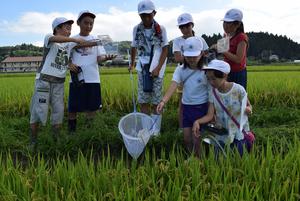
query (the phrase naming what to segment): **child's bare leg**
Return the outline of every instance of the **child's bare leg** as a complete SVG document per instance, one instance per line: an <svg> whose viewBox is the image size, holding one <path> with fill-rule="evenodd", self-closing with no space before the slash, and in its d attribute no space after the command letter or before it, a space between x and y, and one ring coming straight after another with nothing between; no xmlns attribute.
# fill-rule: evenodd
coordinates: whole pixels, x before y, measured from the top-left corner
<svg viewBox="0 0 300 201"><path fill-rule="evenodd" d="M140 104L141 112L149 115L150 115L150 111L151 113L150 109L150 105L146 103L142 103Z"/></svg>
<svg viewBox="0 0 300 201"><path fill-rule="evenodd" d="M31 130L30 138L30 142L33 146L34 145L37 143L37 137L38 133L39 123L31 123L30 126L30 132Z"/></svg>
<svg viewBox="0 0 300 201"><path fill-rule="evenodd" d="M71 113L70 111L68 118L68 131L70 132L74 132L76 131L77 117L77 113Z"/></svg>
<svg viewBox="0 0 300 201"><path fill-rule="evenodd" d="M91 127L94 119L96 115L96 111L89 111L91 112L87 112L86 115L86 127L89 128Z"/></svg>
<svg viewBox="0 0 300 201"><path fill-rule="evenodd" d="M183 128L184 139L184 143L186 148L188 152L192 153L193 151L193 144L192 133L192 129L189 127L185 127L187 128Z"/></svg>

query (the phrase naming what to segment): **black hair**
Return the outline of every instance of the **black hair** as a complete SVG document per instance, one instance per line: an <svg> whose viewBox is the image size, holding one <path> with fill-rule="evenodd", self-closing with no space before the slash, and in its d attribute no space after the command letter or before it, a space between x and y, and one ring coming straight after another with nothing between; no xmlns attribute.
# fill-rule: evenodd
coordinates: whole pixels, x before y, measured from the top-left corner
<svg viewBox="0 0 300 201"><path fill-rule="evenodd" d="M54 28L53 33L53 35L56 35L56 29L58 28L62 28L65 23L61 23L63 24L60 24Z"/></svg>
<svg viewBox="0 0 300 201"><path fill-rule="evenodd" d="M239 25L239 26L236 31L236 34L243 33L244 33L244 27L243 22L239 21L233 21L232 23L235 25Z"/></svg>
<svg viewBox="0 0 300 201"><path fill-rule="evenodd" d="M213 69L209 69L205 71L205 75L208 71L212 71L215 77L218 78L225 78L227 74L224 73L218 70Z"/></svg>
<svg viewBox="0 0 300 201"><path fill-rule="evenodd" d="M206 56L203 56L203 54L199 61L197 65L197 67L200 71L207 62L206 61ZM185 57L184 56L183 68L185 68L190 67L186 60L185 61Z"/></svg>

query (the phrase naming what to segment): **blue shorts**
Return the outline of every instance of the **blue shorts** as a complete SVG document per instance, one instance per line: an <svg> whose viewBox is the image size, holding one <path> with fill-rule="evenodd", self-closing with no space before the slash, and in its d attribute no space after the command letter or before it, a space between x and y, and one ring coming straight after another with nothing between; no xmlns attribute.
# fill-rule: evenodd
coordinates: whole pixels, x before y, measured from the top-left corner
<svg viewBox="0 0 300 201"><path fill-rule="evenodd" d="M246 68L241 71L237 72L230 72L228 76L228 81L233 82L234 82L243 86L246 91L247 87L247 72Z"/></svg>
<svg viewBox="0 0 300 201"><path fill-rule="evenodd" d="M205 104L193 105L188 105L182 104L183 116L183 128L189 127L193 127L193 125L194 121L206 115L208 110L208 103L203 103Z"/></svg>
<svg viewBox="0 0 300 201"><path fill-rule="evenodd" d="M75 85L74 83L70 83L69 93L68 110L68 111L72 113L77 112L88 112L95 111L99 109L101 109L102 105L101 98L101 92L100 83L83 83L79 85Z"/></svg>

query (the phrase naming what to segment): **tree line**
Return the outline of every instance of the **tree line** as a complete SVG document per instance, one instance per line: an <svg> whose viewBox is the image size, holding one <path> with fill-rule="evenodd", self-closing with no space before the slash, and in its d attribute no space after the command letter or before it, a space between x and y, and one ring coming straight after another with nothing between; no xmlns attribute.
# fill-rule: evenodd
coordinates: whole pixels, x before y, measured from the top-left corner
<svg viewBox="0 0 300 201"><path fill-rule="evenodd" d="M249 44L247 52L248 58L252 60L268 61L270 55L276 54L280 59L280 61L286 61L291 60L300 59L300 44L292 40L286 36L283 36L266 32L248 32L247 34L249 38ZM41 56L44 48L35 46L31 44L20 44L22 45L10 46L6 46L0 47L0 62L8 56L16 56L14 57L23 56ZM206 41L209 46L215 43L218 39L222 38L222 34L213 34L212 36L208 36L204 34L202 36ZM119 44L119 53L123 55L127 55L127 51L130 47L131 43L130 41L120 41ZM169 57L172 62L172 41L170 41Z"/></svg>

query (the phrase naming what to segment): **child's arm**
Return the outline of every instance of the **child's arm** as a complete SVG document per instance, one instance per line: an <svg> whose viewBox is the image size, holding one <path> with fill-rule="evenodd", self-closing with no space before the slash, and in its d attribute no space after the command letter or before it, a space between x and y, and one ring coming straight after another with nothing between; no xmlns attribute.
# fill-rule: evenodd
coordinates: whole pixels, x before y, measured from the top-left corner
<svg viewBox="0 0 300 201"><path fill-rule="evenodd" d="M214 107L212 103L209 103L209 106L207 114L201 118L196 120L193 125L192 131L195 136L195 137L199 137L200 135L200 124L204 124L209 122L213 119L214 115L214 111L215 111Z"/></svg>
<svg viewBox="0 0 300 201"><path fill-rule="evenodd" d="M247 115L251 115L253 113L252 108L252 106L248 98L247 101L247 105L245 111L247 114Z"/></svg>
<svg viewBox="0 0 300 201"><path fill-rule="evenodd" d="M75 38L69 37L58 35L53 35L55 36L51 36L49 39L49 43L52 42L61 43L70 42L74 42L80 44L85 42L85 40L80 38Z"/></svg>
<svg viewBox="0 0 300 201"><path fill-rule="evenodd" d="M175 53L174 51L174 56L175 62L180 63L182 63L184 60L184 58L181 52L180 51L176 51Z"/></svg>
<svg viewBox="0 0 300 201"><path fill-rule="evenodd" d="M171 97L172 95L175 91L177 89L178 83L174 81L172 81L171 84L168 89L166 93L159 104L158 105L156 109L159 114L161 113L165 105Z"/></svg>
<svg viewBox="0 0 300 201"><path fill-rule="evenodd" d="M158 65L151 73L153 77L157 77L158 76L161 69L167 57L168 51L168 45L167 45L162 48L162 52L159 59L159 63Z"/></svg>
<svg viewBox="0 0 300 201"><path fill-rule="evenodd" d="M236 63L241 63L241 62L244 57L246 53L247 45L246 41L242 41L238 43L236 54L234 54L228 51L223 53L223 55L227 57L230 60Z"/></svg>
<svg viewBox="0 0 300 201"><path fill-rule="evenodd" d="M98 56L97 59L97 60L99 63L105 61L114 59L117 55L106 55L102 56Z"/></svg>

